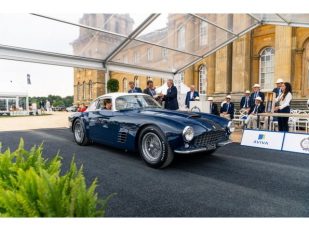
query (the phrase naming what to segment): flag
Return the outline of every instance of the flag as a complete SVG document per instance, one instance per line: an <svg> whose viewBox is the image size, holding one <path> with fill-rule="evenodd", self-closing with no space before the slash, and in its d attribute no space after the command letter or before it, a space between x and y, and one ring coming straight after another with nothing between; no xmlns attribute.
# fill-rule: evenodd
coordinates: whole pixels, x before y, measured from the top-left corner
<svg viewBox="0 0 309 231"><path fill-rule="evenodd" d="M31 83L30 74L27 74L27 84L30 85L31 85Z"/></svg>

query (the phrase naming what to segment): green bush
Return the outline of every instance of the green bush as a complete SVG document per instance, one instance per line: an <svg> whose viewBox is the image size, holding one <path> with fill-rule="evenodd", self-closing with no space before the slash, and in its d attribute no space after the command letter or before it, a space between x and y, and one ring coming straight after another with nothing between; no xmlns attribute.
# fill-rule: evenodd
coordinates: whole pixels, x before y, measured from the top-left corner
<svg viewBox="0 0 309 231"><path fill-rule="evenodd" d="M43 145L35 146L29 151L25 150L23 140L21 139L18 149L13 152L7 149L3 154L0 147L0 216L5 217L91 217L104 216L106 206L110 196L103 200L99 200L95 191L97 184L95 179L91 184L87 189L82 167L78 170L73 158L69 170L64 174L60 176L61 166L61 157L57 154L52 160L45 160L42 156Z"/></svg>
<svg viewBox="0 0 309 231"><path fill-rule="evenodd" d="M119 88L119 81L116 79L109 79L107 83L107 88L109 92L118 92Z"/></svg>

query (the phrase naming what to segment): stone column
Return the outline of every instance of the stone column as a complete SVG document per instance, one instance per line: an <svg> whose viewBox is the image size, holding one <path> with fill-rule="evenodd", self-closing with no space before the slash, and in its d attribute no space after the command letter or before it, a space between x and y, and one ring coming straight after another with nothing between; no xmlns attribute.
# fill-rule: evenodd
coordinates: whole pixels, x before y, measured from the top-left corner
<svg viewBox="0 0 309 231"><path fill-rule="evenodd" d="M233 44L233 53L232 78L232 92L235 93L243 93L246 89L251 90L250 83L250 34L247 34L236 40Z"/></svg>
<svg viewBox="0 0 309 231"><path fill-rule="evenodd" d="M285 81L291 82L291 62L292 40L292 27L282 26L276 26L275 31L275 80L279 78L281 78Z"/></svg>

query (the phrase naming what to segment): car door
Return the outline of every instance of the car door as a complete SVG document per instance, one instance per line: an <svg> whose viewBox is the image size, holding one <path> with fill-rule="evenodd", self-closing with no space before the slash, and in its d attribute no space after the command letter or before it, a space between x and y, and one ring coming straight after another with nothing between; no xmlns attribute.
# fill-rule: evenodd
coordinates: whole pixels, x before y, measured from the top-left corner
<svg viewBox="0 0 309 231"><path fill-rule="evenodd" d="M108 99L112 100L109 98L100 98L97 103L95 110L89 111L89 135L91 139L97 142L105 144L113 144L116 139L115 137L118 132L118 129L116 125L115 127L114 116L114 112L111 110L102 109L104 108L104 100Z"/></svg>

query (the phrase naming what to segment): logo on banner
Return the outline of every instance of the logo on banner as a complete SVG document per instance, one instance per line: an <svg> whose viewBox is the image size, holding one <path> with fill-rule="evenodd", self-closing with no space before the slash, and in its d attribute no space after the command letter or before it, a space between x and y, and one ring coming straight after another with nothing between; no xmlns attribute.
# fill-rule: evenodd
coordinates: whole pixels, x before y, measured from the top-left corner
<svg viewBox="0 0 309 231"><path fill-rule="evenodd" d="M254 140L253 143L257 144L268 145L270 144L266 141L266 137L265 134L258 134L258 136L257 140Z"/></svg>
<svg viewBox="0 0 309 231"><path fill-rule="evenodd" d="M309 138L303 138L305 139L301 140L300 145L303 150L309 152Z"/></svg>

